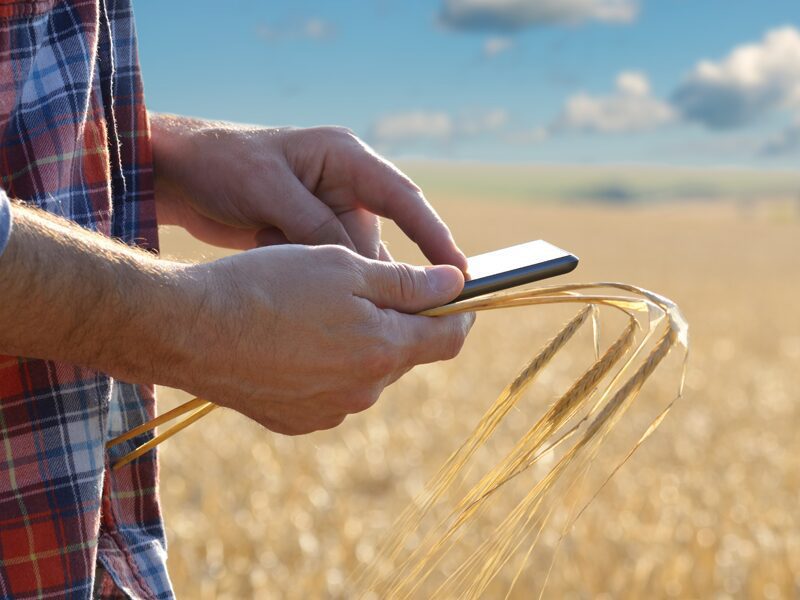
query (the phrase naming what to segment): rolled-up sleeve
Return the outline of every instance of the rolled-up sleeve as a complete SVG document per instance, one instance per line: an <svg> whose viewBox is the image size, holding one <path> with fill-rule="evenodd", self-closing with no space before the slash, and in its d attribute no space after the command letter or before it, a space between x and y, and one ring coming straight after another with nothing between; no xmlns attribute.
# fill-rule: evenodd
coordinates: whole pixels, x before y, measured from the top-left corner
<svg viewBox="0 0 800 600"><path fill-rule="evenodd" d="M4 251L11 233L12 221L11 209L9 199L3 190L0 190L0 256Z"/></svg>

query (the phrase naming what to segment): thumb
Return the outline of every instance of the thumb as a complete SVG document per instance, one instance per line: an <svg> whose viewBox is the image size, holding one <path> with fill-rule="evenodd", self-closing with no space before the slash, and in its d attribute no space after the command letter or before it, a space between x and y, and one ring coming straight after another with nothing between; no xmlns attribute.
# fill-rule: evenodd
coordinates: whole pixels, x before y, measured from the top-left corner
<svg viewBox="0 0 800 600"><path fill-rule="evenodd" d="M415 313L444 304L454 299L464 287L464 276L458 268L448 265L441 265L426 267L418 267L402 263L393 262L369 261L370 266L364 270L364 280L362 286L361 295L379 307L392 309L406 313Z"/></svg>

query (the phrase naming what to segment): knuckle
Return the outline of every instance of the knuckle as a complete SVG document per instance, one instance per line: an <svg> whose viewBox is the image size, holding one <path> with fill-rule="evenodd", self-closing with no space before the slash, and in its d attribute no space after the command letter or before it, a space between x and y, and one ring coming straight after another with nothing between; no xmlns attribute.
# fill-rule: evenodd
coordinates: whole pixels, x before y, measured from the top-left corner
<svg viewBox="0 0 800 600"><path fill-rule="evenodd" d="M408 301L412 300L416 297L418 284L414 273L412 267L403 263L391 263L391 269L393 280L394 291L402 301Z"/></svg>
<svg viewBox="0 0 800 600"><path fill-rule="evenodd" d="M353 253L348 249L342 246L336 245L324 245L316 248L320 259L330 266L336 268L348 270L352 268L354 263L353 258Z"/></svg>
<svg viewBox="0 0 800 600"><path fill-rule="evenodd" d="M333 134L337 136L350 139L357 138L355 132L351 129L347 127L341 126L332 126L331 129Z"/></svg>
<svg viewBox="0 0 800 600"><path fill-rule="evenodd" d="M416 195L423 196L423 192L420 186L418 185L411 179L401 171L395 169L395 171L399 176L400 183L404 186L411 192Z"/></svg>
<svg viewBox="0 0 800 600"><path fill-rule="evenodd" d="M357 139L356 134L350 129L343 126L331 125L314 128L312 131L322 138L335 139Z"/></svg>
<svg viewBox="0 0 800 600"><path fill-rule="evenodd" d="M424 197L421 187L414 182L411 178L396 165L385 157L375 155L384 171L385 175L404 188L416 195Z"/></svg>
<svg viewBox="0 0 800 600"><path fill-rule="evenodd" d="M376 345L369 350L363 361L365 370L370 379L378 379L383 378L393 371L396 362L393 351L383 345Z"/></svg>

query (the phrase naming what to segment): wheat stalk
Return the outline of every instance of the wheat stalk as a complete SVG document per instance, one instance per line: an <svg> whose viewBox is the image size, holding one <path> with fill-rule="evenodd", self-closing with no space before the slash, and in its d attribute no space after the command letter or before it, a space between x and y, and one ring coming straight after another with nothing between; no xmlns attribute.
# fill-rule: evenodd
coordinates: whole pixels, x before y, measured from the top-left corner
<svg viewBox="0 0 800 600"><path fill-rule="evenodd" d="M688 356L688 326L676 304L658 294L623 283L599 283L551 286L512 292L502 292L433 309L420 314L432 317L457 313L559 304L580 304L584 308L538 351L489 408L464 442L456 449L427 485L425 490L400 516L373 562L353 575L351 582L353 596L407 598L415 595L435 577L445 558L458 545L466 528L484 513L490 499L557 449L564 452L551 468L527 490L516 506L451 573L440 574L435 596L476 598L482 595L508 563L528 544L512 583L512 588L541 538L543 530L564 499L575 497L561 533L561 540L596 495L664 419L675 401L670 402L649 424L636 443L584 503L577 502L578 493L603 441L626 413L643 386L677 343ZM457 500L447 504L446 494L453 491L476 452L488 441L536 378L591 318L595 333L595 360L516 442L515 446ZM214 404L197 398L109 442L109 447L126 442L174 418L189 414L185 419L124 456L114 467L123 466L217 408ZM598 308L609 308L625 314L628 323L609 347L600 354ZM426 531L423 522L438 513L444 514ZM412 535L423 535L415 544L408 543ZM682 378L675 400L680 397L683 386Z"/></svg>
<svg viewBox="0 0 800 600"><path fill-rule="evenodd" d="M410 551L409 536L423 530L423 523L463 471L476 448L484 444L539 371L535 366L556 340L568 340L586 320L585 308L554 337L491 406L473 432L429 483L426 490L398 520L376 559L353 579L353 592L378 597L406 598L414 596L435 574L446 554L456 546L463 531L474 521L492 495L537 463L543 455L577 437L558 462L534 485L512 511L478 547L438 584L434 597L480 597L512 557L518 554L526 539L533 538L518 569L515 583L559 500L581 483L603 440L631 404L637 393L677 342L688 348L688 326L676 306L669 299L623 283L561 286L499 294L437 309L434 314L558 303L579 303L612 307L628 314L628 324L611 346L600 356L518 441L511 451L462 496ZM658 416L611 474L623 464L665 418L671 403ZM636 313L648 316L644 338L633 348L637 329ZM586 292L608 287L631 295L629 297ZM584 407L587 413L574 425L556 435ZM663 329L660 340L643 356L658 329ZM620 362L618 371L604 387L600 384ZM564 534L587 505L583 505L565 527ZM598 396L594 404L588 405L593 395Z"/></svg>

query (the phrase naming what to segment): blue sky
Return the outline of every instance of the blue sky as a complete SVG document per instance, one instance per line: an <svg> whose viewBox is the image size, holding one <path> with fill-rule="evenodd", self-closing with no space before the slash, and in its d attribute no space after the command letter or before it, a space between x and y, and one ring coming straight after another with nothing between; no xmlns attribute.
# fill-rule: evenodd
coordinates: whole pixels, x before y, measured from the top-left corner
<svg viewBox="0 0 800 600"><path fill-rule="evenodd" d="M714 0L343 0L336 2L230 0L224 4L203 0L137 1L135 5L147 101L152 110L270 125L344 124L392 157L414 156L499 162L609 163L628 162L703 165L738 165L793 168L800 159L800 4L795 0L757 2Z"/></svg>

